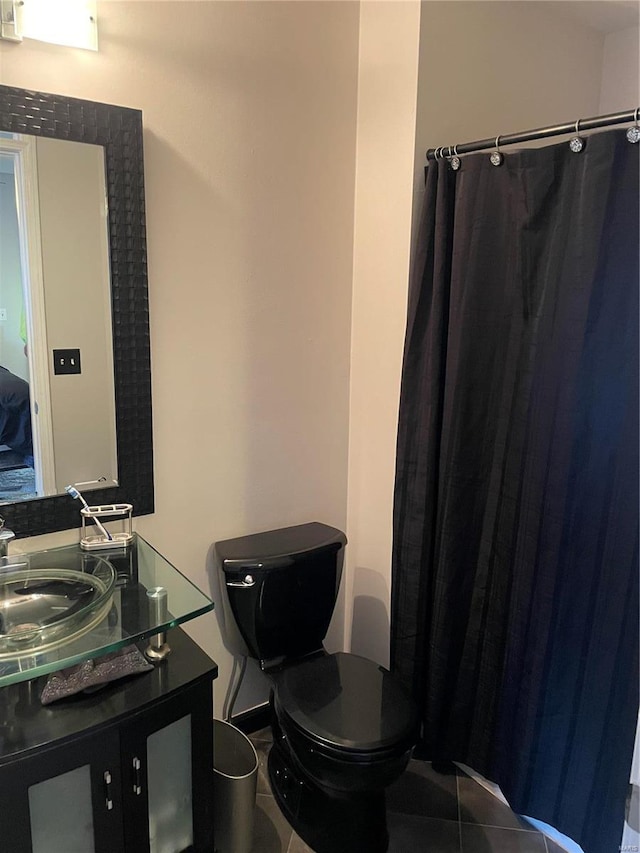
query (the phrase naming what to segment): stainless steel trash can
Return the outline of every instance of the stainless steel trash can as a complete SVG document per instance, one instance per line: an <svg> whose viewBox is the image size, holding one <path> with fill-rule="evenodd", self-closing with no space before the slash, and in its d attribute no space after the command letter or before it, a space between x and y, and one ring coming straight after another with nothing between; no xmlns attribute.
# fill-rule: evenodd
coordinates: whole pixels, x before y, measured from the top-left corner
<svg viewBox="0 0 640 853"><path fill-rule="evenodd" d="M253 825L256 796L258 765L258 758L254 746L246 735L234 726L224 721L214 719L214 845L216 853L251 853L253 838Z"/></svg>

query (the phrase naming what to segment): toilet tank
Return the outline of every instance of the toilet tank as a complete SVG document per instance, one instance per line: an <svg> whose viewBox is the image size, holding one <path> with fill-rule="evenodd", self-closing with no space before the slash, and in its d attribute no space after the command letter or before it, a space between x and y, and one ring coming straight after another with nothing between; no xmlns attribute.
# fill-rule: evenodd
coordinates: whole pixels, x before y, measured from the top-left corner
<svg viewBox="0 0 640 853"><path fill-rule="evenodd" d="M341 576L346 537L341 531L318 522L306 524L215 542L215 551L223 588L227 594L223 600L227 638L239 653L246 654L260 661L262 666L275 659L299 657L321 649L334 609ZM237 629L235 644L233 629L234 625Z"/></svg>

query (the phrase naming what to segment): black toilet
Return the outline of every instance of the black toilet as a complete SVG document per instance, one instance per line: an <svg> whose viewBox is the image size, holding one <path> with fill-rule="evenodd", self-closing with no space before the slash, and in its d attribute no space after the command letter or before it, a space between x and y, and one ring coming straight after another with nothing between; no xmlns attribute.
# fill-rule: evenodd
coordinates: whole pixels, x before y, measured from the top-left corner
<svg viewBox="0 0 640 853"><path fill-rule="evenodd" d="M270 752L268 769L274 795L292 827L317 853L383 853L388 847L383 790L404 772L418 733L418 714L413 702L388 671L368 659L345 653L329 654L322 648L339 589L346 536L339 530L316 522L218 542L215 548L225 590L226 629L238 652L256 659L272 681L271 705L274 745Z"/></svg>

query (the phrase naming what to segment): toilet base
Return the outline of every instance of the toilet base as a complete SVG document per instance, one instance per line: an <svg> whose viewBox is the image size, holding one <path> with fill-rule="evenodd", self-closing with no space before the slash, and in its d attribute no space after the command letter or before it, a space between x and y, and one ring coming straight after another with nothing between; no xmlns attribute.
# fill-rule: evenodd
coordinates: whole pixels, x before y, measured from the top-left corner
<svg viewBox="0 0 640 853"><path fill-rule="evenodd" d="M268 772L274 796L281 810L297 834L317 853L385 853L388 848L388 838L384 791L346 794L331 793L318 787L302 776L288 753L286 742L276 740L270 751L268 761Z"/></svg>

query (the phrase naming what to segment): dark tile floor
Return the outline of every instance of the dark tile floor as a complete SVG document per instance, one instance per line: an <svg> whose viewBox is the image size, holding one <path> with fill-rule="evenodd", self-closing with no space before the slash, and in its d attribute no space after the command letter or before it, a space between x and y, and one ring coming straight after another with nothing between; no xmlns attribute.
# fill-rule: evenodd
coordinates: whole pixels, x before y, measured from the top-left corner
<svg viewBox="0 0 640 853"><path fill-rule="evenodd" d="M387 822L390 838L389 853L501 853L564 853L563 849L513 812L495 796L458 768L438 772L427 762L412 760L402 777L387 790ZM251 735L260 761L254 829L253 853L314 853L297 835L281 813L271 793L266 766L267 757L271 744L270 730L266 729Z"/></svg>

